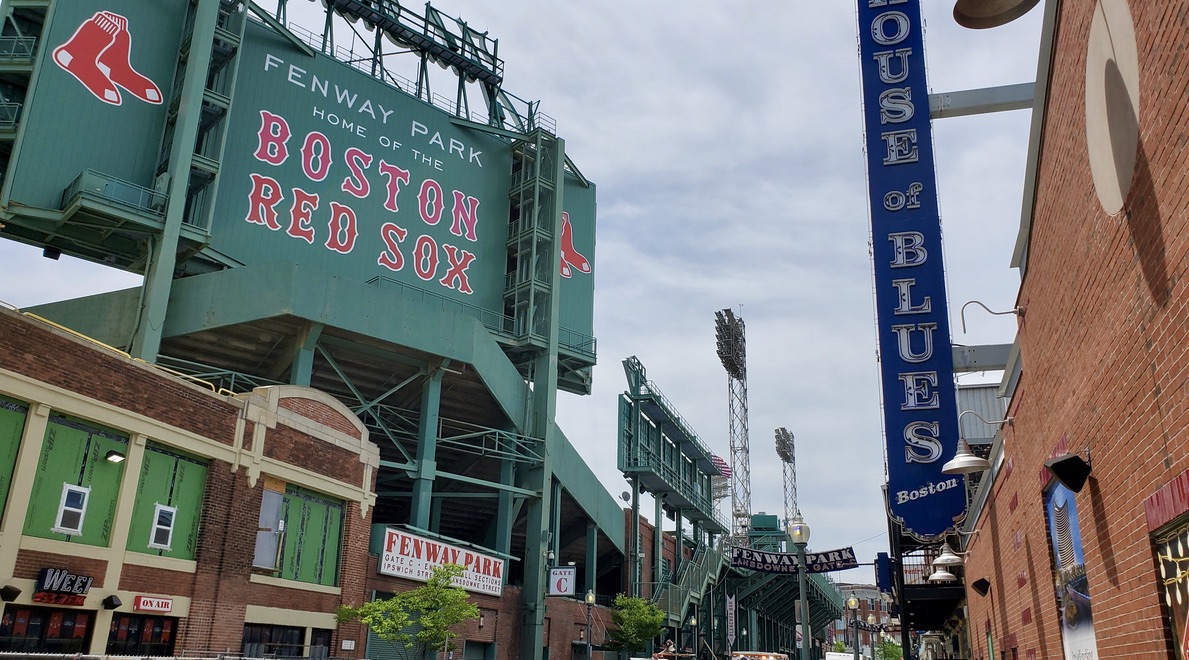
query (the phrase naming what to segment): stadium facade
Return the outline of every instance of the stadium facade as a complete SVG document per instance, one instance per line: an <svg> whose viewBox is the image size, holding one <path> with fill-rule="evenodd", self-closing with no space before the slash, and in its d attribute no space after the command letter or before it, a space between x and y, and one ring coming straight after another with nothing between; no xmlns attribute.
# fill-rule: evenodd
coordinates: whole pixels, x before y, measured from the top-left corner
<svg viewBox="0 0 1189 660"><path fill-rule="evenodd" d="M283 0L268 8L240 0L4 0L0 56L0 237L143 275L143 287L0 313L0 410L5 494L0 564L2 650L99 654L395 657L397 651L357 624L336 621L335 609L420 585L428 566L448 555L468 567L461 582L484 615L457 632L466 659L569 657L606 642L609 602L619 592L645 596L662 605L670 632L701 648L725 649L727 620L744 622L754 648L794 647L796 580L733 571L727 562L708 482L722 473L703 444L634 365L621 407L620 467L633 485L630 508L610 496L554 421L558 393L588 394L594 362L595 190L570 157L549 116L505 90L497 40L431 7L412 12L391 1L328 0L320 33L300 29ZM819 641L842 601L827 579L813 577L811 616ZM753 525L755 547L782 548L785 532L774 518ZM639 509L643 493L654 496L653 520L674 519L678 529L658 535Z"/></svg>

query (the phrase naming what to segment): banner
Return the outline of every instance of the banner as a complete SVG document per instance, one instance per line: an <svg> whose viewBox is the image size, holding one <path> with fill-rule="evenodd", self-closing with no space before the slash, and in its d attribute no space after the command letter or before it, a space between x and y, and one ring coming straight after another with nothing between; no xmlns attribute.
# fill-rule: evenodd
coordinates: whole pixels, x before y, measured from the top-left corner
<svg viewBox="0 0 1189 660"><path fill-rule="evenodd" d="M739 547L731 547L731 567L741 568L769 573L798 574L798 559L795 553L766 552ZM806 553L806 573L818 573L856 568L858 564L852 547L817 553Z"/></svg>
<svg viewBox="0 0 1189 660"><path fill-rule="evenodd" d="M736 620L735 597L733 594L726 597L726 608L727 636L728 644L733 645L736 637Z"/></svg>
<svg viewBox="0 0 1189 660"><path fill-rule="evenodd" d="M465 567L463 574L455 578L453 584L466 590L498 596L502 595L506 560L415 535L393 528L387 528L378 568L378 573L424 582L429 578L433 567L448 564L456 564Z"/></svg>
<svg viewBox="0 0 1189 660"><path fill-rule="evenodd" d="M1090 597L1078 514L1074 493L1059 482L1046 492L1045 504L1050 539L1057 568L1054 583L1057 590L1064 656L1068 660L1092 660L1098 658Z"/></svg>
<svg viewBox="0 0 1189 660"><path fill-rule="evenodd" d="M900 523L905 533L920 539L937 538L964 516L966 502L962 479L940 473L945 462L954 456L959 435L935 174L919 0L858 0L861 69L879 347L888 473L887 497L890 517Z"/></svg>

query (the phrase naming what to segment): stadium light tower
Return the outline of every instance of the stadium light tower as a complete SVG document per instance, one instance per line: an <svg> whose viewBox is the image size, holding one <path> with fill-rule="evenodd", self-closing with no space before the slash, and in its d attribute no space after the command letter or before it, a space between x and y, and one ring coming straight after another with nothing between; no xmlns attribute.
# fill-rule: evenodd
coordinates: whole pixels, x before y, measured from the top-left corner
<svg viewBox="0 0 1189 660"><path fill-rule="evenodd" d="M750 470L746 370L746 347L744 322L729 309L716 312L716 341L717 353L728 375L728 383L731 468L732 534L733 544L738 547L745 547L749 544L747 536L751 515Z"/></svg>
<svg viewBox="0 0 1189 660"><path fill-rule="evenodd" d="M775 443L776 451L783 464L783 479L785 503L785 524L787 530L792 521L800 516L797 495L794 436L784 427L780 427L775 430Z"/></svg>

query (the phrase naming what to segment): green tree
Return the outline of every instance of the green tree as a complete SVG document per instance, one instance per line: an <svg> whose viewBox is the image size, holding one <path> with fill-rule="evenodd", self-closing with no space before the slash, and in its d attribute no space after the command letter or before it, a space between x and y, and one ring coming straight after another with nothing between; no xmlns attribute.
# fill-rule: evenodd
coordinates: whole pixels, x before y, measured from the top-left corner
<svg viewBox="0 0 1189 660"><path fill-rule="evenodd" d="M903 656L902 650L900 646L890 639L883 639L875 644L875 658L882 660L901 660Z"/></svg>
<svg viewBox="0 0 1189 660"><path fill-rule="evenodd" d="M449 630L457 624L480 617L479 608L469 601L469 596L465 590L453 585L453 580L464 572L464 567L456 564L447 564L433 567L428 582L419 588L395 594L390 598L370 602L357 607L341 606L335 614L339 622L359 620L381 639L391 642L399 648L404 647L404 658L423 658L440 650L451 650L456 648L450 639L457 636Z"/></svg>
<svg viewBox="0 0 1189 660"><path fill-rule="evenodd" d="M833 645L833 652L846 652L846 643L840 640L836 640Z"/></svg>
<svg viewBox="0 0 1189 660"><path fill-rule="evenodd" d="M649 600L620 594L615 597L612 613L612 620L615 627L608 630L606 647L612 650L634 653L643 651L651 640L657 637L661 632L665 613Z"/></svg>

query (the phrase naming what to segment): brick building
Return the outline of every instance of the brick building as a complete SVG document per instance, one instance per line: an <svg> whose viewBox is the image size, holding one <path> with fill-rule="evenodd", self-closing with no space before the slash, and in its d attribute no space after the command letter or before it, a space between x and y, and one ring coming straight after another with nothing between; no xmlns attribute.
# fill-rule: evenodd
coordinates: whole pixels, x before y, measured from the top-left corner
<svg viewBox="0 0 1189 660"><path fill-rule="evenodd" d="M49 324L0 309L0 432L4 453L0 468L4 503L0 542L1 649L11 651L134 655L215 654L363 657L369 641L374 656L384 648L361 625L335 623L335 608L418 586L417 582L384 575L364 539L383 534L385 525L371 526L379 451L358 419L337 400L310 388L275 385L237 396L161 370ZM461 627L459 647L483 658L488 648L516 649L520 625L520 587L510 586L495 595L474 594L483 616ZM586 609L581 600L549 597L546 644L559 658L586 642ZM593 607L593 628L604 638L608 611Z"/></svg>
<svg viewBox="0 0 1189 660"><path fill-rule="evenodd" d="M1189 293L1184 284L1189 228L1185 143L1189 112L1186 90L1189 13L1183 3L1125 1L1043 2L1044 18L1022 219L1013 265L1021 274L1018 333L1000 392L1008 401L1008 418L990 451L991 470L980 481L959 547L965 555L964 577L968 615L951 647L958 658L1187 658L1186 618L1189 611L1186 537L1189 533L1189 351Z"/></svg>

